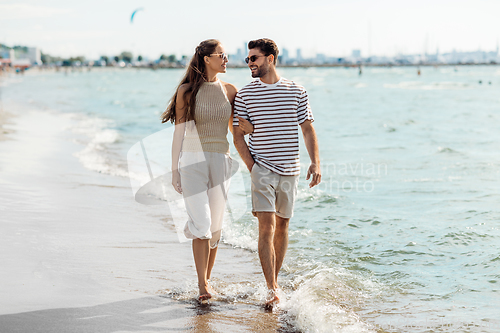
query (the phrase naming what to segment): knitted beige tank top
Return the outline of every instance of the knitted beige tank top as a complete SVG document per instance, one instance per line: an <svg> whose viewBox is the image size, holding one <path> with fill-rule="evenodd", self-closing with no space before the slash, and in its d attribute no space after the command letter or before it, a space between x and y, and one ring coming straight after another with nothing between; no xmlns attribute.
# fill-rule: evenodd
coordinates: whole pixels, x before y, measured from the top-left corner
<svg viewBox="0 0 500 333"><path fill-rule="evenodd" d="M229 144L227 138L228 124L231 113L231 106L221 82L218 80L214 82L206 82L202 84L196 96L196 103L194 113L194 117L196 124L192 121L187 123L185 135L182 147L182 151L196 152L203 151L208 152L229 153Z"/></svg>

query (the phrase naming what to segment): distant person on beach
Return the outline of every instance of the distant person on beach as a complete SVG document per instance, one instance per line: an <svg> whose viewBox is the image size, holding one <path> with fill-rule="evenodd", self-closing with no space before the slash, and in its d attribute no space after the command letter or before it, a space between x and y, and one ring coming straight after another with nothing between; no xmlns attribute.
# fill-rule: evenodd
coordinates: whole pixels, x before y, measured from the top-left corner
<svg viewBox="0 0 500 333"><path fill-rule="evenodd" d="M300 172L298 127L300 125L311 162L305 179L311 179L309 186L312 187L320 183L321 179L319 152L316 134L312 124L314 120L306 91L303 87L278 75L276 66L279 50L274 41L264 38L248 42L249 54L245 60L251 71L252 78L258 78L244 87L236 94L234 105L233 133L235 146L251 174L252 186L252 212L259 220L259 233L258 248L261 264L269 291L265 303L267 307L279 302L277 278L288 246L288 231L289 221L292 216ZM240 121L250 120L254 127L247 146L244 137L244 133L239 126Z"/></svg>
<svg viewBox="0 0 500 333"><path fill-rule="evenodd" d="M185 74L162 117L162 122L176 122L172 147L172 184L177 192L183 194L185 204L189 218L184 229L185 237L193 239L192 246L194 259L198 277L199 293L198 301L211 299L213 291L209 284L209 280L216 256L220 238L232 165L227 137L228 128L233 129L232 123L233 115L232 107L237 90L234 85L219 80L217 74L226 72L227 56L221 43L213 38L202 42L198 45ZM241 133L251 133L254 127L247 122L238 127Z"/></svg>

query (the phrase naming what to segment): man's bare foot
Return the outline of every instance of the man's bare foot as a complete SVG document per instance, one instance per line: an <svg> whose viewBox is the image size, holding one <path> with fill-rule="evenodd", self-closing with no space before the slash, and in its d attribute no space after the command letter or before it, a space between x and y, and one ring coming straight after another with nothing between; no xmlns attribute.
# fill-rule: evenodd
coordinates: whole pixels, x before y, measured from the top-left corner
<svg viewBox="0 0 500 333"><path fill-rule="evenodd" d="M218 294L215 290L210 283L210 282L209 280L206 288L207 292L211 294L212 295L216 295Z"/></svg>
<svg viewBox="0 0 500 333"><path fill-rule="evenodd" d="M267 294L265 303L264 307L267 309L272 309L272 307L278 303L279 303L280 300L277 294L277 290L269 289Z"/></svg>

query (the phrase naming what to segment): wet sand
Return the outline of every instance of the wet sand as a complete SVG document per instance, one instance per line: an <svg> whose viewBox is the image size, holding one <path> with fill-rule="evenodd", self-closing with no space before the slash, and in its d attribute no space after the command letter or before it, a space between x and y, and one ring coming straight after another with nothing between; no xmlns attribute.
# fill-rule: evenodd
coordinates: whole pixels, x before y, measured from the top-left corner
<svg viewBox="0 0 500 333"><path fill-rule="evenodd" d="M180 244L165 206L144 206L134 201L128 179L96 173L83 168L73 154L82 148L69 130L74 120L70 115L37 110L25 105L21 111L18 104L4 103L4 109L13 114L8 141L0 141L0 209L1 213L0 258L3 266L0 278L0 326L3 332L232 332L293 332L294 328L287 324L286 314L279 312L266 312L255 299L248 299L246 294L237 291L229 295L228 290L241 288L240 282L249 288L263 281L256 253L221 245L213 275L215 287L219 286L222 292L209 306L200 306L194 301L197 291L195 287L196 276L189 242Z"/></svg>
<svg viewBox="0 0 500 333"><path fill-rule="evenodd" d="M8 134L10 134L14 131L10 128L9 129L9 124L11 123L10 119L13 115L9 113L4 110L3 109L1 103L0 104L0 141L8 140L9 138Z"/></svg>
<svg viewBox="0 0 500 333"><path fill-rule="evenodd" d="M3 332L38 332L42 333L73 332L113 332L117 333L134 332L193 332L200 333L223 332L294 332L293 328L279 325L279 315L269 312L264 312L252 306L243 304L232 304L198 305L193 302L175 301L167 297L157 296L104 304L91 307L54 309L36 311L0 316L0 323Z"/></svg>

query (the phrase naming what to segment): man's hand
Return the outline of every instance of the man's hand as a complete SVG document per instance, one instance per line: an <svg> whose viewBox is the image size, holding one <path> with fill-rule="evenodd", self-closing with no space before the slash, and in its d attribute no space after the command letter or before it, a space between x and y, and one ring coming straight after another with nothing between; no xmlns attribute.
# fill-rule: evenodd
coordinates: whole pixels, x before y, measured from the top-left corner
<svg viewBox="0 0 500 333"><path fill-rule="evenodd" d="M321 182L321 175L318 142L317 138L316 133L312 124L311 120L306 120L300 125L304 136L304 140L306 148L308 152L311 162L310 166L307 173L306 180L313 176L309 185L310 189Z"/></svg>
<svg viewBox="0 0 500 333"><path fill-rule="evenodd" d="M311 178L311 181L309 185L310 188L314 187L314 186L319 184L321 181L321 171L319 165L312 163L308 169L307 173L306 180L310 180L308 179Z"/></svg>
<svg viewBox="0 0 500 333"><path fill-rule="evenodd" d="M254 129L252 123L245 119L239 116L237 116L237 117L239 121L239 128L243 131L245 135L252 133Z"/></svg>
<svg viewBox="0 0 500 333"><path fill-rule="evenodd" d="M240 125L234 125L233 128L233 138L234 144L243 161L249 170L250 172L255 162L249 150L245 140L244 138L244 134L243 130L238 126Z"/></svg>

